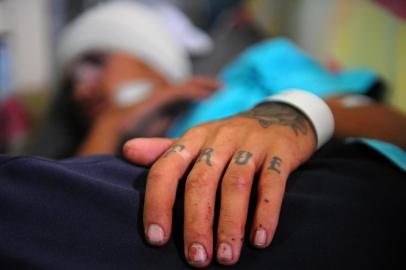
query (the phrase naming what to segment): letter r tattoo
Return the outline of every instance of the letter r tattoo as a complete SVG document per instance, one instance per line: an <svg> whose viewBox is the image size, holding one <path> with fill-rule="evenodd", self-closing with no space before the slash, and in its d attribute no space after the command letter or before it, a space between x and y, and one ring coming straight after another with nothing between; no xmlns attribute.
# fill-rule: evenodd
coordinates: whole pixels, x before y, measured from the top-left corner
<svg viewBox="0 0 406 270"><path fill-rule="evenodd" d="M163 156L163 158L165 158L171 154L171 153L178 152L182 152L180 151L184 150L185 146L182 144L174 144L176 145L172 145L166 152Z"/></svg>
<svg viewBox="0 0 406 270"><path fill-rule="evenodd" d="M208 148L204 149L202 153L200 155L197 161L197 162L204 161L205 161L208 166L212 166L211 161L211 155L214 150L213 148Z"/></svg>

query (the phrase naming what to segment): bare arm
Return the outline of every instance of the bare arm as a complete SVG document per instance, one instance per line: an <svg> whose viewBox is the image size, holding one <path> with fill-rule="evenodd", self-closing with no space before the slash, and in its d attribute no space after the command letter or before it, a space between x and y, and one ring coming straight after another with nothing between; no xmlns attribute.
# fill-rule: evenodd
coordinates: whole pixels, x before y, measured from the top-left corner
<svg viewBox="0 0 406 270"><path fill-rule="evenodd" d="M258 248L264 248L270 245L277 225L286 182L290 173L311 156L316 147L316 135L307 118L289 105L267 102L236 116L203 124L192 128L177 140L163 138L135 139L128 141L124 148L124 154L129 160L142 165L153 165L149 173L144 204L144 227L147 240L153 245L160 246L165 244L171 235L172 223L172 209L176 196L176 192L179 181L186 174L184 214L184 252L188 263L196 267L207 267L214 257L220 264L231 265L238 261L243 242L251 188L254 183L253 178L256 173L260 175L258 186L258 200L250 235L251 243ZM214 214L216 194L217 189L221 189L220 211L217 232L217 241L213 236Z"/></svg>
<svg viewBox="0 0 406 270"><path fill-rule="evenodd" d="M142 121L143 118L168 102L170 98L163 95L154 95L145 100L129 107L121 108L114 108L102 113L94 122L87 136L80 147L77 154L80 155L87 155L107 153L114 153L118 147L121 139L124 134L138 123Z"/></svg>
<svg viewBox="0 0 406 270"><path fill-rule="evenodd" d="M118 147L123 135L139 124L146 117L166 105L178 100L200 100L206 98L219 89L220 84L216 80L202 77L194 77L180 85L169 86L164 89L154 91L153 94L144 100L128 107L122 108L116 107L102 113L95 121L78 152L79 155L86 155L106 153L114 153Z"/></svg>
<svg viewBox="0 0 406 270"><path fill-rule="evenodd" d="M265 248L271 244L277 225L287 179L290 173L309 158L316 147L316 135L309 120L302 113L285 104L271 103L261 104L246 112L229 118L206 123L190 129L177 141L165 138L135 139L128 142L124 148L124 154L129 160L142 165L152 165L148 178L144 208L144 227L147 240L153 245L161 246L167 242L171 234L172 218L172 209L179 180L187 174L185 186L184 209L184 252L188 263L196 267L206 267L214 257L221 264L228 265L235 264L239 259L247 218L248 204L255 173L259 173L258 190L258 198L250 235L251 244L259 248ZM405 147L405 117L395 111L381 105L371 105L355 108L344 108L338 98L327 101L333 112L336 123L336 137L359 136L382 139ZM220 209L217 232L213 232L213 216L217 190L221 190ZM217 233L217 238L212 237Z"/></svg>
<svg viewBox="0 0 406 270"><path fill-rule="evenodd" d="M343 97L329 98L326 101L333 113L335 121L335 130L334 137L338 138L353 137L364 137L382 140L399 146L404 149L406 149L406 116L403 114L385 105L376 103L366 104L358 106L350 107L343 106Z"/></svg>

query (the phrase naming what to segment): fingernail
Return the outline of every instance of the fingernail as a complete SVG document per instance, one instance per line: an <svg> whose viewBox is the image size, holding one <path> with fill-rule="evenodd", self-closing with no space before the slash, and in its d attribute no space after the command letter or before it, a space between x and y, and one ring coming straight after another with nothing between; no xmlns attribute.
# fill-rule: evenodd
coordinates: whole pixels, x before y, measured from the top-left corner
<svg viewBox="0 0 406 270"><path fill-rule="evenodd" d="M232 249L230 245L226 243L221 243L218 247L217 253L217 257L220 262L230 262L232 259Z"/></svg>
<svg viewBox="0 0 406 270"><path fill-rule="evenodd" d="M192 264L198 264L196 265L203 264L207 259L207 254L205 249L202 245L197 243L193 243L190 247L188 252L189 262Z"/></svg>
<svg viewBox="0 0 406 270"><path fill-rule="evenodd" d="M263 229L261 228L256 230L254 240L254 245L261 247L266 245L267 235L266 231Z"/></svg>
<svg viewBox="0 0 406 270"><path fill-rule="evenodd" d="M147 238L150 244L159 244L163 242L164 238L164 232L162 228L158 225L154 224L150 224L147 230Z"/></svg>

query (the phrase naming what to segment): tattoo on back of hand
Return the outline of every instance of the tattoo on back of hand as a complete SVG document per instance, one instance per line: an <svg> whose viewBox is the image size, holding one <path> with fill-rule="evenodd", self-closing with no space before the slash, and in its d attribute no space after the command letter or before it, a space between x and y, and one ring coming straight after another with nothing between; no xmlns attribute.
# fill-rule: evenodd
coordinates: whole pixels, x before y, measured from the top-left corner
<svg viewBox="0 0 406 270"><path fill-rule="evenodd" d="M305 116L295 109L285 104L267 102L261 104L246 112L241 113L240 116L257 119L259 124L264 128L266 128L272 125L288 126L293 130L296 135L302 134L307 136L307 127L306 122L307 120Z"/></svg>
<svg viewBox="0 0 406 270"><path fill-rule="evenodd" d="M212 148L207 148L203 150L199 156L197 160L197 162L204 161L205 161L205 162L208 166L212 166L211 162L211 158L212 152L215 150Z"/></svg>
<svg viewBox="0 0 406 270"><path fill-rule="evenodd" d="M168 157L171 153L178 152L180 152L184 150L185 146L186 145L180 144L177 144L173 145L167 150L163 156L163 158L164 158Z"/></svg>

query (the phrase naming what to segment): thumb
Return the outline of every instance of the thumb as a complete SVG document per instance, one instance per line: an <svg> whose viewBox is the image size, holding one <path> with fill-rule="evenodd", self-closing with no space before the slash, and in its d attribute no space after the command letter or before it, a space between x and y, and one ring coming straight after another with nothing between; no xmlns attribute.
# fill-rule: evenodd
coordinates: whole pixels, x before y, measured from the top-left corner
<svg viewBox="0 0 406 270"><path fill-rule="evenodd" d="M136 164L146 166L150 165L156 161L173 143L174 141L173 139L165 138L138 138L127 141L123 147L123 153L126 159Z"/></svg>

